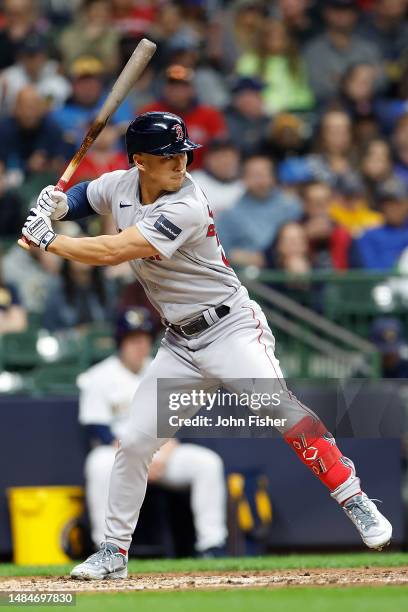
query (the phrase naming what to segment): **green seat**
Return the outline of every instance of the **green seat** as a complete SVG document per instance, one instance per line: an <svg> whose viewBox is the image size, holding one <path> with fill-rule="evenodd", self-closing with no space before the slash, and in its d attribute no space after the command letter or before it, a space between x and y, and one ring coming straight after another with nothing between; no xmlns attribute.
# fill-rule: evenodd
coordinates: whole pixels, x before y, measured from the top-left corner
<svg viewBox="0 0 408 612"><path fill-rule="evenodd" d="M83 369L78 365L67 365L53 364L38 368L30 374L30 384L32 392L42 394L70 395L78 393L77 380L78 376L82 373Z"/></svg>
<svg viewBox="0 0 408 612"><path fill-rule="evenodd" d="M81 341L80 357L79 360L84 369L108 357L115 351L116 347L111 325L96 325L91 328L83 337Z"/></svg>
<svg viewBox="0 0 408 612"><path fill-rule="evenodd" d="M29 329L25 332L4 334L0 336L0 363L2 369L13 370L28 369L36 367L42 363L42 359L37 350L38 331Z"/></svg>

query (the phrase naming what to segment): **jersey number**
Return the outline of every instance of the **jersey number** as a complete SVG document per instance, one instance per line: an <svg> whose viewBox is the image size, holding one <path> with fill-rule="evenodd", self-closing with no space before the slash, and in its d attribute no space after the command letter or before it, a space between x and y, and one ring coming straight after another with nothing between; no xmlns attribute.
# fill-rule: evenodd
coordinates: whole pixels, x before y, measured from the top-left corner
<svg viewBox="0 0 408 612"><path fill-rule="evenodd" d="M230 263L222 247L213 221L214 217L213 213L209 207L208 205L207 205L209 216L212 220L208 227L207 233L206 237L215 237L217 242L217 246L220 247L221 255L223 262L226 266L230 267Z"/></svg>

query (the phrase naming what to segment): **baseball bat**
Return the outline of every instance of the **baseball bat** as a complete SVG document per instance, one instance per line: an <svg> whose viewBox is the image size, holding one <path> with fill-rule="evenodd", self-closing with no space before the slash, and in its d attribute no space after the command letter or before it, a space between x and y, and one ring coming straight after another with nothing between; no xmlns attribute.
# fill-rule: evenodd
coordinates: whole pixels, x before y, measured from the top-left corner
<svg viewBox="0 0 408 612"><path fill-rule="evenodd" d="M56 185L56 190L65 191L67 185L71 178L94 141L104 128L115 111L128 94L130 90L140 76L152 57L156 50L157 45L151 41L144 38L138 44L113 86L103 105L88 130L81 144L79 149L72 158ZM30 248L29 243L25 237L21 237L18 241L19 246L27 250Z"/></svg>

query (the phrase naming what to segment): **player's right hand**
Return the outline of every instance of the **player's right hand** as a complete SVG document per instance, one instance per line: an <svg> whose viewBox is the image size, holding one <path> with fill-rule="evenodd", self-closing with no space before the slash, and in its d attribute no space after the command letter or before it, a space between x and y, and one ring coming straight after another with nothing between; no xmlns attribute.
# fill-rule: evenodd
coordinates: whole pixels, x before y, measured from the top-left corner
<svg viewBox="0 0 408 612"><path fill-rule="evenodd" d="M37 208L44 214L48 216L53 220L61 220L67 213L69 209L68 204L68 196L63 192L55 189L55 186L49 185L43 189L37 199Z"/></svg>

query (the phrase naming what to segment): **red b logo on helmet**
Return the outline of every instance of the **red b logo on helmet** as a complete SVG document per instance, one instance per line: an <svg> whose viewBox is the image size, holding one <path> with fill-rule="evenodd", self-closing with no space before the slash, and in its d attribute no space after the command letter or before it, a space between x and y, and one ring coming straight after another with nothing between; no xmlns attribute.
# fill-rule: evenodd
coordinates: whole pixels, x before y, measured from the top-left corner
<svg viewBox="0 0 408 612"><path fill-rule="evenodd" d="M175 124L173 128L175 130L176 134L176 141L179 141L184 140L184 134L182 126L179 124Z"/></svg>

